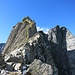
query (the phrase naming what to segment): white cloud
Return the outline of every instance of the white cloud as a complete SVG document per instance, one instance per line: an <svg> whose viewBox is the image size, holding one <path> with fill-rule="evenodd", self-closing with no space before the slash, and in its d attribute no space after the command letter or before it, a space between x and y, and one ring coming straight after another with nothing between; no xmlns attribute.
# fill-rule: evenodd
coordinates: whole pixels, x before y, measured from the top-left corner
<svg viewBox="0 0 75 75"><path fill-rule="evenodd" d="M37 31L41 31L42 30L43 32L44 28L38 27L37 27Z"/></svg>
<svg viewBox="0 0 75 75"><path fill-rule="evenodd" d="M47 34L49 30L50 29L46 28L37 27L37 31L42 31Z"/></svg>

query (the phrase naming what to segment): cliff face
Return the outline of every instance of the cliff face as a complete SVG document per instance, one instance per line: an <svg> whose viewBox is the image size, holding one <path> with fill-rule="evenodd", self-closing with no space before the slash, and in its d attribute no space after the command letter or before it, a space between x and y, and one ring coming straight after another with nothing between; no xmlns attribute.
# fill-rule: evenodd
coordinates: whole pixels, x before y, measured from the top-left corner
<svg viewBox="0 0 75 75"><path fill-rule="evenodd" d="M57 26L53 28L48 31L48 34L46 34L42 31L37 32L36 25L37 24L28 17L26 17L21 21L23 22L19 22L16 26L14 26L6 43L6 45L2 53L3 54L5 54L4 58L6 65L6 69L3 69L7 72L8 70L10 74L11 71L16 71L20 74L24 75L25 73L23 72L25 71L27 72L26 75L28 74L35 75L75 75L75 67L74 63L75 59L74 60L75 50L75 37L66 29L68 28L58 26L57 24ZM67 51L70 50L72 51ZM28 64L29 66L26 65ZM71 59L72 57L72 61Z"/></svg>
<svg viewBox="0 0 75 75"><path fill-rule="evenodd" d="M69 60L70 66L72 73L72 75L75 75L75 38L73 34L69 31L68 30L66 34L66 38L67 50L67 55Z"/></svg>
<svg viewBox="0 0 75 75"><path fill-rule="evenodd" d="M50 42L51 49L51 53L53 57L53 59L58 69L58 71L59 75L72 75L71 71L70 66L67 55L66 56L67 48L66 39L66 35L67 29L65 27L61 27L61 28L58 26L56 26L56 27L50 30L49 31L48 36L49 34L48 39Z"/></svg>
<svg viewBox="0 0 75 75"><path fill-rule="evenodd" d="M67 51L70 51L75 50L75 36L68 30L66 34L66 39L67 47Z"/></svg>
<svg viewBox="0 0 75 75"><path fill-rule="evenodd" d="M21 21L23 22L20 22L15 26L13 28L6 43L6 45L2 53L5 54L7 54L12 51L18 48L19 48L27 42L29 38L35 34L37 32L36 27L36 23L29 18L30 17L26 17Z"/></svg>

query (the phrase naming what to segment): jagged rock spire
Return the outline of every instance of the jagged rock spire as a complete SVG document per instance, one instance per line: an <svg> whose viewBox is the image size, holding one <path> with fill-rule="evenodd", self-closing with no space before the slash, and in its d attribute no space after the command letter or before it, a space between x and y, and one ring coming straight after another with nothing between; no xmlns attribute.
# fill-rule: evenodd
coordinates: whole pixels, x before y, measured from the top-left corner
<svg viewBox="0 0 75 75"><path fill-rule="evenodd" d="M15 25L11 32L9 37L6 43L6 45L2 53L5 54L7 54L12 51L22 46L22 44L23 46L25 42L26 43L31 36L32 36L37 32L36 25L29 17L25 17L22 21L23 22L19 22L16 26Z"/></svg>
<svg viewBox="0 0 75 75"><path fill-rule="evenodd" d="M23 18L22 22L25 22L23 21L28 20L32 22L32 18L31 20L29 16L27 16Z"/></svg>

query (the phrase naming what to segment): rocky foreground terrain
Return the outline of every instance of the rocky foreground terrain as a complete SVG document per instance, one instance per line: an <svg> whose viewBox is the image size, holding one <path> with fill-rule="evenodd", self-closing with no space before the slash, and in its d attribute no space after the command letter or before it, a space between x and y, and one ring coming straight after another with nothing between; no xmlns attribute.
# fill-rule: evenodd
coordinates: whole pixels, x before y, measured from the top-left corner
<svg viewBox="0 0 75 75"><path fill-rule="evenodd" d="M26 17L22 20L23 21L16 24L18 25L14 26L13 27L13 28L9 36L5 46L1 54L0 55L0 75L75 75L75 38L67 28L63 27L60 27L58 24L57 26L53 28L48 31L48 34L46 34L42 31L37 31L36 24L35 22L28 17Z"/></svg>

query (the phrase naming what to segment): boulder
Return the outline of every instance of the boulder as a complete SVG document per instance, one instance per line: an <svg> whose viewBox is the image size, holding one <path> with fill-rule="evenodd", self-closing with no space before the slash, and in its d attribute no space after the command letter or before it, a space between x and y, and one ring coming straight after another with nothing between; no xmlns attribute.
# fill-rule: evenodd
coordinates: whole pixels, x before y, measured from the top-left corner
<svg viewBox="0 0 75 75"><path fill-rule="evenodd" d="M8 75L9 73L9 71L3 70L2 69L0 75Z"/></svg>
<svg viewBox="0 0 75 75"><path fill-rule="evenodd" d="M17 70L22 70L22 64L20 63L15 63L14 70L19 71Z"/></svg>
<svg viewBox="0 0 75 75"><path fill-rule="evenodd" d="M20 56L16 55L18 56L15 56L11 54L7 55L6 55L4 59L6 62L13 62L22 63L22 58L20 54Z"/></svg>
<svg viewBox="0 0 75 75"><path fill-rule="evenodd" d="M8 71L14 71L14 67L13 66L14 62L7 62L5 70L6 69Z"/></svg>
<svg viewBox="0 0 75 75"><path fill-rule="evenodd" d="M41 60L35 59L30 65L27 71L28 72L32 75L59 75L57 74L53 74L53 70L51 66L51 65L41 62ZM57 71L56 73L58 73Z"/></svg>

